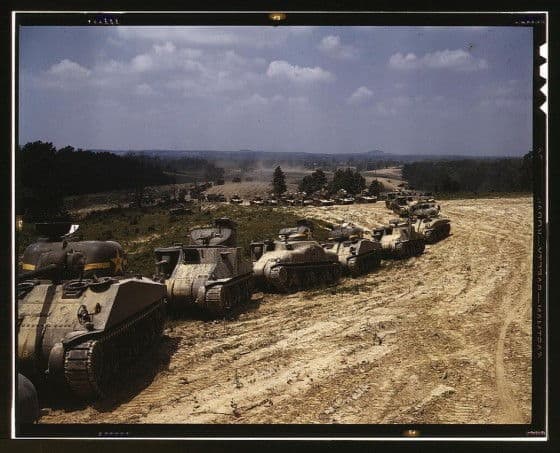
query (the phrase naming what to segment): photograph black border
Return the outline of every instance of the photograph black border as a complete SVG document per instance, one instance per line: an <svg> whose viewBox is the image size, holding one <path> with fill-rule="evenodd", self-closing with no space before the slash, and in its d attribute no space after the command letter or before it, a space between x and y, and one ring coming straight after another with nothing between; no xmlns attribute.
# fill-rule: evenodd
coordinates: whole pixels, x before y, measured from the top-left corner
<svg viewBox="0 0 560 453"><path fill-rule="evenodd" d="M393 13L313 12L297 12L287 9L287 17L279 26L308 25L390 25L425 26L448 25L528 26L533 28L533 136L535 186L533 196L534 209L533 298L533 310L532 423L528 425L426 425L263 425L259 424L159 425L75 425L71 424L53 425L42 424L30 425L18 424L15 437L22 438L84 437L91 438L147 437L152 438L313 438L366 438L385 437L402 438L406 430L417 430L422 438L474 437L491 439L504 438L523 438L535 440L546 432L547 412L547 389L542 386L546 382L547 336L547 288L548 226L545 221L548 215L549 201L546 196L547 156L546 116L539 108L546 98L540 91L546 81L539 74L539 66L546 61L539 54L539 48L547 39L546 15L542 13L469 13L397 12ZM110 26L106 21L118 19L118 25L272 25L268 13L277 9L268 9L261 12L203 12L167 13L143 12L118 14L106 13L17 13L16 25L57 25ZM15 334L10 328L9 346ZM17 72L15 80L17 96Z"/></svg>

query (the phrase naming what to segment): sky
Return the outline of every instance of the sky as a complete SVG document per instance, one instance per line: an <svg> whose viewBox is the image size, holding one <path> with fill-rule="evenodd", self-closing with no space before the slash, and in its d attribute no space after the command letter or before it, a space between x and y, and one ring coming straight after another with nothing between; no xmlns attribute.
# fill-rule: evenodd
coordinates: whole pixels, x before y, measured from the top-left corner
<svg viewBox="0 0 560 453"><path fill-rule="evenodd" d="M39 140L86 149L251 150L337 153L364 152L376 149L395 154L455 154L479 156L520 156L532 149L532 29L527 27L203 27L97 27L21 26L19 46L19 144Z"/></svg>

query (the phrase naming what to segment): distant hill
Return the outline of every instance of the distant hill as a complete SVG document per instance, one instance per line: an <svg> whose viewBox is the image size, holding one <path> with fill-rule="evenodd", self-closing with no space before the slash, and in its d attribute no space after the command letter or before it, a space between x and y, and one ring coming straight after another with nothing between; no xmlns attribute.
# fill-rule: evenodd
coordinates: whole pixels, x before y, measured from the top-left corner
<svg viewBox="0 0 560 453"><path fill-rule="evenodd" d="M431 160L489 159L498 158L498 156L487 156L483 157L477 156L455 155L451 154L447 155L415 155L393 154L378 149L357 153L337 153L333 154L327 153L293 152L277 152L245 149L234 151L206 150L170 150L160 149L132 150L118 150L99 149L91 151L98 152L106 151L121 155L131 153L168 159L188 157L197 157L212 161L220 160L233 161L251 160L283 162L326 162L343 164L353 161L384 161L407 162Z"/></svg>

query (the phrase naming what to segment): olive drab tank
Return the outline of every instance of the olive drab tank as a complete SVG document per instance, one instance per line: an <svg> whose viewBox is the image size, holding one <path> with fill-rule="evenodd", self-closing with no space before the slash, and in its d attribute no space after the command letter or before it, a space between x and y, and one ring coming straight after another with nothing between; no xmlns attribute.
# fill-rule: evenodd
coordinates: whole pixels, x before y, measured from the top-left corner
<svg viewBox="0 0 560 453"><path fill-rule="evenodd" d="M414 227L417 232L423 235L426 242L432 244L448 236L451 230L450 219L439 216L419 216L414 223Z"/></svg>
<svg viewBox="0 0 560 453"><path fill-rule="evenodd" d="M440 206L434 201L419 200L418 202L410 206L409 212L411 216L424 217L433 217L438 215L440 211Z"/></svg>
<svg viewBox="0 0 560 453"><path fill-rule="evenodd" d="M197 308L204 313L214 316L223 316L233 307L249 301L251 296L251 288L252 266L249 260L244 258L242 249L236 246L236 223L226 218L214 220L214 226L210 227L193 229L190 233L191 244L185 246L181 244L155 249L157 279L164 281L167 289L167 298L170 308L177 309L188 308Z"/></svg>
<svg viewBox="0 0 560 453"><path fill-rule="evenodd" d="M37 392L35 387L30 380L20 373L18 373L17 388L17 404L16 421L23 423L34 423L40 418L40 411Z"/></svg>
<svg viewBox="0 0 560 453"><path fill-rule="evenodd" d="M243 199L240 198L239 195L235 194L230 198L230 203L233 204L239 204L239 205L243 203Z"/></svg>
<svg viewBox="0 0 560 453"><path fill-rule="evenodd" d="M364 237L364 230L351 223L344 223L332 228L328 243L323 244L324 248L337 254L340 263L345 271L353 275L358 275L363 274L380 265L382 248L379 242L374 240L370 240Z"/></svg>
<svg viewBox="0 0 560 453"><path fill-rule="evenodd" d="M260 286L267 287L279 292L288 292L323 284L335 282L340 276L341 270L338 257L334 252L327 251L316 241L312 239L312 224L305 220L299 220L295 228L284 228L280 230L278 240L255 241L251 243L251 255L254 263L253 268L256 283Z"/></svg>
<svg viewBox="0 0 560 453"><path fill-rule="evenodd" d="M37 224L38 233L47 236L28 246L23 255L17 289L17 362L20 371L38 386L51 385L69 390L78 399L89 401L106 396L114 385L122 381L122 373L149 347L161 336L165 319L165 286L150 279L139 277L125 278L126 257L120 245L111 241L73 241L67 233L71 224L62 222L54 224Z"/></svg>
<svg viewBox="0 0 560 453"><path fill-rule="evenodd" d="M409 220L404 221L400 219L390 220L389 224L373 230L373 235L375 239L379 241L382 247L382 256L385 258L405 258L422 254L425 248L425 241L423 235L417 232Z"/></svg>

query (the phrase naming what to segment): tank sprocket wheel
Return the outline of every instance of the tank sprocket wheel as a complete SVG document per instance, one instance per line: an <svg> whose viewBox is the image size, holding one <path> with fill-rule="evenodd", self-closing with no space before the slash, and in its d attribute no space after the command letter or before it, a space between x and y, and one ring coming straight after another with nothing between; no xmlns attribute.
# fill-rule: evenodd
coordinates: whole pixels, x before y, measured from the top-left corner
<svg viewBox="0 0 560 453"><path fill-rule="evenodd" d="M289 279L289 270L282 266L278 266L271 269L270 274L270 280L272 284L278 291L285 292L289 290L289 288L287 284Z"/></svg>
<svg viewBox="0 0 560 453"><path fill-rule="evenodd" d="M351 275L356 276L357 276L363 273L363 271L362 260L358 257L355 257L355 256L348 259L347 262L348 269Z"/></svg>
<svg viewBox="0 0 560 453"><path fill-rule="evenodd" d="M210 288L206 291L205 298L205 307L212 315L217 316L223 316L229 307L226 306L225 300L228 296L228 291L221 285L217 285Z"/></svg>

